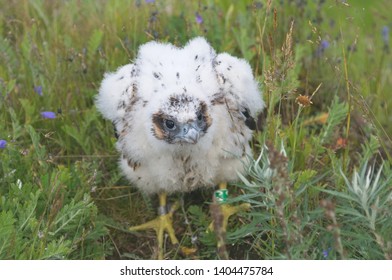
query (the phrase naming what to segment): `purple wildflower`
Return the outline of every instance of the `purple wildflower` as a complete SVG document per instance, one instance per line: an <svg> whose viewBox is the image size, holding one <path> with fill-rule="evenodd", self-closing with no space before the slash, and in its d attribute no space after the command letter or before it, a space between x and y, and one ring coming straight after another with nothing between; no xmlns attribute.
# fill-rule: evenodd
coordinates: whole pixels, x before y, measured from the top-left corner
<svg viewBox="0 0 392 280"><path fill-rule="evenodd" d="M257 9L262 9L263 7L263 3L261 1L257 1L254 3L254 7Z"/></svg>
<svg viewBox="0 0 392 280"><path fill-rule="evenodd" d="M145 0L145 3L150 4L155 2L155 0Z"/></svg>
<svg viewBox="0 0 392 280"><path fill-rule="evenodd" d="M321 56L323 55L325 51L329 46L330 45L328 41L326 40L322 40L320 43L320 44L316 52L316 55L320 57Z"/></svg>
<svg viewBox="0 0 392 280"><path fill-rule="evenodd" d="M328 48L329 46L329 42L326 40L322 40L320 46L321 49L324 50Z"/></svg>
<svg viewBox="0 0 392 280"><path fill-rule="evenodd" d="M328 249L323 250L322 254L323 254L324 259L327 259L329 255L329 251L330 252L332 248L328 248Z"/></svg>
<svg viewBox="0 0 392 280"><path fill-rule="evenodd" d="M42 86L36 86L35 85L34 90L38 95L42 96L43 94L42 90Z"/></svg>
<svg viewBox="0 0 392 280"><path fill-rule="evenodd" d="M52 119L56 118L56 114L54 112L48 111L43 111L45 112L41 112L41 116L44 118L48 119Z"/></svg>
<svg viewBox="0 0 392 280"><path fill-rule="evenodd" d="M195 19L198 24L199 24L203 23L203 19L201 15L197 12L195 14Z"/></svg>
<svg viewBox="0 0 392 280"><path fill-rule="evenodd" d="M0 142L0 149L2 149L6 148L7 142L6 140L1 139Z"/></svg>
<svg viewBox="0 0 392 280"><path fill-rule="evenodd" d="M382 37L385 44L388 44L389 42L389 31L390 31L388 26L384 26L382 29Z"/></svg>

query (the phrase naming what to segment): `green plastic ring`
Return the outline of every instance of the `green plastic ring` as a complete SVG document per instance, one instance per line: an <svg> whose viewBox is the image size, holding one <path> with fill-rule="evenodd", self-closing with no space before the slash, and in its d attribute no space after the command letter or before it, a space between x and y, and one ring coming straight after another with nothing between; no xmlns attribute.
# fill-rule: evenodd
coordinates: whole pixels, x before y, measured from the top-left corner
<svg viewBox="0 0 392 280"><path fill-rule="evenodd" d="M223 203L221 202L226 202L228 197L228 190L226 189L220 189L216 191L215 190L214 194L216 201L220 202Z"/></svg>

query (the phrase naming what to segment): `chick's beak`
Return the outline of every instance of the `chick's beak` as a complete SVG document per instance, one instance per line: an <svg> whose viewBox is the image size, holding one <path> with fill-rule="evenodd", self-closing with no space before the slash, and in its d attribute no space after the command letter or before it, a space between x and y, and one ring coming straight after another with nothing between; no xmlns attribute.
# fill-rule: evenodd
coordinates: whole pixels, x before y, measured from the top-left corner
<svg viewBox="0 0 392 280"><path fill-rule="evenodd" d="M192 126L193 125L185 124L182 128L182 140L183 140L188 143L192 144L196 144L198 141L200 137L200 135L199 130Z"/></svg>

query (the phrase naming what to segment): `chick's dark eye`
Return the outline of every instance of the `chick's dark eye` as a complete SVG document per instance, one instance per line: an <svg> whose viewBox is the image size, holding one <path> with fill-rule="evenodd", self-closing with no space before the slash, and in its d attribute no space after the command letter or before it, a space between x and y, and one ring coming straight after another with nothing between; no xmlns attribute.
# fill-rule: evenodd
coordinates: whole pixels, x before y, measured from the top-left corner
<svg viewBox="0 0 392 280"><path fill-rule="evenodd" d="M200 121L204 120L203 119L203 115L200 113L197 114L197 119Z"/></svg>
<svg viewBox="0 0 392 280"><path fill-rule="evenodd" d="M175 129L175 126L174 121L170 120L165 120L164 122L166 127L171 130Z"/></svg>

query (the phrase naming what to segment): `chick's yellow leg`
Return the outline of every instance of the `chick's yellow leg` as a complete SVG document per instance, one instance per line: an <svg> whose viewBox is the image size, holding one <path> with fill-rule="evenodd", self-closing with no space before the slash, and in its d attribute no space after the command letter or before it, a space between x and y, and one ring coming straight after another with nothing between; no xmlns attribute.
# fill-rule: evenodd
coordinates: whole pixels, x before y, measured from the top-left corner
<svg viewBox="0 0 392 280"><path fill-rule="evenodd" d="M233 215L239 212L247 211L249 210L251 206L249 203L245 203L238 205L234 206L228 205L225 201L227 197L227 187L227 183L220 183L219 185L219 189L220 193L226 193L223 197L219 198L215 197L215 198L219 204L222 218L221 225L223 231L226 232L226 230L229 218ZM214 229L214 222L210 224L209 229L212 230Z"/></svg>
<svg viewBox="0 0 392 280"><path fill-rule="evenodd" d="M155 230L157 236L158 246L158 258L163 260L163 247L164 233L167 232L171 241L173 245L179 244L179 242L175 235L174 228L173 230L172 220L173 214L177 209L180 204L176 203L171 207L169 211L166 211L167 207L167 193L159 193L159 216L155 219L141 225L135 226L129 228L130 231L137 231L153 229Z"/></svg>
<svg viewBox="0 0 392 280"><path fill-rule="evenodd" d="M167 193L159 193L159 216L155 219L141 225L135 226L129 228L130 231L138 231L143 230L154 229L156 233L157 237L158 245L158 258L163 260L163 245L165 231L168 234L172 244L178 246L179 242L175 235L172 222L173 213L178 209L180 203L176 202L167 212ZM182 252L186 251L186 248L180 247Z"/></svg>

